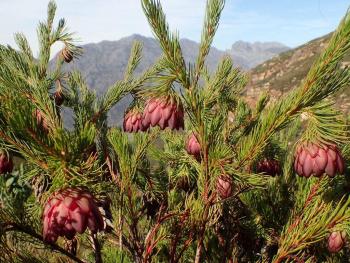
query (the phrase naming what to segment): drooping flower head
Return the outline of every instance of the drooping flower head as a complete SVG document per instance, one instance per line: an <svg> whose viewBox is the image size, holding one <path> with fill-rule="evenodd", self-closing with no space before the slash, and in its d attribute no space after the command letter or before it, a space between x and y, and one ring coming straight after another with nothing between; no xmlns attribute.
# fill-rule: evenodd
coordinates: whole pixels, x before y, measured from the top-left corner
<svg viewBox="0 0 350 263"><path fill-rule="evenodd" d="M200 159L201 149L201 147L197 139L197 137L193 132L188 138L186 144L186 150L188 153L188 154L192 155L198 160Z"/></svg>
<svg viewBox="0 0 350 263"><path fill-rule="evenodd" d="M256 169L258 173L265 173L265 174L273 176L273 177L279 174L280 174L280 165L278 161L274 159L268 159L264 158L264 159L258 162Z"/></svg>
<svg viewBox="0 0 350 263"><path fill-rule="evenodd" d="M312 175L319 177L323 174L327 174L328 176L333 177L337 174L343 174L344 170L344 162L343 158L339 149L336 145L332 144L314 143L303 143L297 147L295 154L294 168L297 174L308 178Z"/></svg>
<svg viewBox="0 0 350 263"><path fill-rule="evenodd" d="M13 169L13 164L12 157L6 152L2 150L0 150L0 174L11 173Z"/></svg>
<svg viewBox="0 0 350 263"><path fill-rule="evenodd" d="M124 131L132 133L133 132L144 131L147 129L143 126L142 121L142 113L137 110L132 109L127 112L124 117L123 126Z"/></svg>
<svg viewBox="0 0 350 263"><path fill-rule="evenodd" d="M223 199L229 198L232 194L232 179L227 176L220 176L217 180L217 192L219 196Z"/></svg>
<svg viewBox="0 0 350 263"><path fill-rule="evenodd" d="M159 97L157 98L153 98L148 100L145 107L143 115L143 120L142 124L143 124L145 128L159 126L162 130L168 127L173 130L175 129L178 130L181 128L184 129L184 112L182 104L174 99L170 97Z"/></svg>
<svg viewBox="0 0 350 263"><path fill-rule="evenodd" d="M93 196L87 190L79 188L66 188L55 193L50 197L45 206L43 216L43 235L45 242L54 243L59 236L64 236L68 239L72 239L77 233L83 234L88 227L92 233L96 233L98 231L103 229L104 225L103 219Z"/></svg>
<svg viewBox="0 0 350 263"><path fill-rule="evenodd" d="M328 248L329 252L334 253L336 253L340 251L343 247L345 243L345 234L340 232L341 231L336 231L331 233L328 239Z"/></svg>

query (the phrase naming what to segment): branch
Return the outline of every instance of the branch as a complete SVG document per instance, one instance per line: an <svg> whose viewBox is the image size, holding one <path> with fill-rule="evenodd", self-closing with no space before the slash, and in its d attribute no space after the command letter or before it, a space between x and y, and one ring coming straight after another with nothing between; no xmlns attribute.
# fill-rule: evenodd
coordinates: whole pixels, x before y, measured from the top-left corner
<svg viewBox="0 0 350 263"><path fill-rule="evenodd" d="M285 97L271 106L260 119L256 126L248 136L242 138L237 145L238 153L238 159L237 168L243 167L251 162L264 148L273 134L287 125L296 115L300 114L300 111L306 107L310 107L314 105L339 90L349 85L350 81L349 68L339 69L338 64L350 48L350 13L348 12L340 24L337 31L333 35L327 48L311 68L305 80L299 88L291 92Z"/></svg>
<svg viewBox="0 0 350 263"><path fill-rule="evenodd" d="M44 161L40 160L36 160L38 156L34 156L31 152L13 139L4 133L0 131L0 138L16 147L22 151L22 152L31 157L31 160L34 160L35 163L43 169L46 170L48 170L48 164Z"/></svg>
<svg viewBox="0 0 350 263"><path fill-rule="evenodd" d="M177 260L181 257L181 253L177 259L176 255L176 249L178 245L179 239L181 238L181 234L183 230L183 227L188 217L188 213L182 216L180 220L181 223L180 224L176 226L176 232L175 236L172 240L170 250L170 262L172 263L177 262ZM190 233L190 237L192 237L192 233Z"/></svg>
<svg viewBox="0 0 350 263"><path fill-rule="evenodd" d="M190 82L187 74L185 61L182 54L179 38L177 34L171 34L169 31L169 27L166 21L166 17L162 9L160 2L156 0L142 0L142 7L148 21L153 31L156 36L165 55L168 68L170 69L172 74L176 76L181 84L186 88L190 88Z"/></svg>
<svg viewBox="0 0 350 263"><path fill-rule="evenodd" d="M300 193L296 193L304 199L304 204L299 205L292 214L288 225L284 228L279 241L279 248L277 253L272 262L274 263L278 263L292 256L297 256L311 245L325 239L329 231L335 227L339 229L343 229L350 219L350 213L349 209L350 203L350 198L345 199L345 195L335 206L334 202L327 203L322 199L324 191L328 184L327 178L322 178L320 181L309 188L308 194L303 197L305 189Z"/></svg>
<svg viewBox="0 0 350 263"><path fill-rule="evenodd" d="M210 47L212 43L213 39L218 27L221 13L223 9L225 1L223 0L208 0L207 3L206 10L205 19L202 31L201 42L197 59L196 65L196 69L194 81L192 87L196 86L199 79L200 72L202 71L204 65L205 59L210 51Z"/></svg>
<svg viewBox="0 0 350 263"><path fill-rule="evenodd" d="M25 228L15 223L6 223L4 227L5 232L12 231L18 231L26 234L42 242L47 246L49 246L51 249L61 253L68 257L74 261L78 263L86 263L86 262L79 259L79 258L72 254L67 251L61 247L55 244L44 243L43 240L43 237L30 229L31 228Z"/></svg>
<svg viewBox="0 0 350 263"><path fill-rule="evenodd" d="M178 263L183 254L186 250L191 244L193 241L193 234L191 231L190 236L185 242L181 250L178 255L175 259L174 262L176 263L177 261Z"/></svg>
<svg viewBox="0 0 350 263"><path fill-rule="evenodd" d="M137 66L138 66L142 56L142 43L138 41L135 41L132 47L129 59L126 70L125 69L124 80L128 80L132 75Z"/></svg>
<svg viewBox="0 0 350 263"><path fill-rule="evenodd" d="M91 234L90 238L91 236L92 246L94 251L95 257L95 262L98 263L102 263L101 247L96 234Z"/></svg>

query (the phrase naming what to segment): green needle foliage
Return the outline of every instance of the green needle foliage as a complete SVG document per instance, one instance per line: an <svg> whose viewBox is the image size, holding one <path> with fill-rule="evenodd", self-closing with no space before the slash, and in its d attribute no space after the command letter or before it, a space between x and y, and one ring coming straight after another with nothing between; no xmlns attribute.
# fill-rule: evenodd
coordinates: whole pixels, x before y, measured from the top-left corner
<svg viewBox="0 0 350 263"><path fill-rule="evenodd" d="M178 33L171 33L159 0L141 0L142 9L164 53L157 62L140 75L133 74L142 59L142 44L137 42L131 47L130 57L122 79L117 81L102 96L97 96L78 71L64 72L61 66L82 54L81 48L75 45L75 36L69 32L63 19L54 25L56 4L50 1L46 20L38 25L39 53L36 58L23 34L14 35L18 47L0 46L0 147L14 158L15 170L0 176L0 262L214 262L345 262L350 254L346 245L338 254L331 254L327 248L327 240L331 232L350 233L350 179L346 176L311 178L297 177L293 167L295 150L299 143L337 144L346 162L350 159L348 125L341 112L335 111L332 96L350 85L349 67L340 68L341 60L350 48L350 12L346 13L330 42L301 85L274 102L269 102L269 94L262 93L254 106L248 104L242 95L249 76L237 69L229 57L223 57L215 70L210 73L205 64L225 4L225 0L208 0L198 55L195 63L186 65L181 49ZM68 187L83 189L93 194L97 208L90 214L101 214L104 222L103 229L95 233L88 230L69 238L60 236L55 244L44 242L43 209L55 192ZM125 133L128 114L136 112L131 118L133 124L157 107L156 113L167 109L170 100L171 110L177 109L177 118L181 118L183 109L185 130L176 131L154 127L135 133ZM109 126L107 117L112 107L129 94L134 99L125 113L124 129ZM278 162L278 176L272 176L259 170L260 163L265 160ZM49 66L52 46L59 41L65 46L57 57L55 67ZM67 109L73 113L74 126L69 129L63 125ZM64 97L63 104L56 102L57 91ZM200 147L197 154L191 153L193 144ZM155 115L151 117L152 125L157 123Z"/></svg>

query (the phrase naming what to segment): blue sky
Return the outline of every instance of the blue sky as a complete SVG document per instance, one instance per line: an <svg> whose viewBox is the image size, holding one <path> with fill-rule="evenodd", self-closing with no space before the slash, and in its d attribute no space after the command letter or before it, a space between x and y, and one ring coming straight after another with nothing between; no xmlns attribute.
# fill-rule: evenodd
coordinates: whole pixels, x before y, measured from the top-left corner
<svg viewBox="0 0 350 263"><path fill-rule="evenodd" d="M271 1L253 0L227 0L217 35L214 42L215 46L221 49L228 49L236 40L255 41L278 41L294 47L334 30L350 5L350 0L275 0ZM106 40L117 40L123 37L136 33L148 36L153 36L142 12L139 0L56 0L58 7L58 17L65 17L68 22L69 28L76 32L81 44ZM45 19L47 0L0 0L0 43L13 45L13 32L22 32L26 34L35 51L37 51L36 34L36 26L39 20ZM199 41L206 0L162 0L171 28L179 30L180 36Z"/></svg>
<svg viewBox="0 0 350 263"><path fill-rule="evenodd" d="M249 41L278 41L293 47L300 45L310 40L323 35L335 29L346 12L350 4L350 0L276 0L270 1L248 0L239 0L235 1L228 1L223 14L221 26L218 33L216 42L218 46L227 46L230 42L225 37L228 33L231 39L241 39Z"/></svg>

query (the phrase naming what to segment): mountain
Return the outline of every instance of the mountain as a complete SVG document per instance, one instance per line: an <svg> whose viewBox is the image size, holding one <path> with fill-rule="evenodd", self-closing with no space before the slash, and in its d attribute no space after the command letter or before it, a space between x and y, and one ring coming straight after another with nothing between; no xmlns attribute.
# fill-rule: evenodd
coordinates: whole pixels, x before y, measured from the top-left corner
<svg viewBox="0 0 350 263"><path fill-rule="evenodd" d="M139 41L143 43L143 56L139 65L135 71L136 76L141 73L155 62L161 55L161 49L158 43L155 39L136 34L116 41L105 41L95 44L89 44L82 46L83 50L83 54L79 59L75 60L69 64L65 65L65 70L79 70L83 75L89 87L95 90L97 95L101 95L114 83L118 80L122 79L129 57L132 45L134 41ZM109 123L113 125L120 125L125 110L131 101L131 96L125 98L112 108L109 118ZM196 58L199 44L187 39L182 39L180 42L186 62L194 62ZM218 63L225 53L215 48L211 48L206 61L209 69L214 70ZM65 121L69 127L72 122L70 114L65 114Z"/></svg>
<svg viewBox="0 0 350 263"><path fill-rule="evenodd" d="M95 44L87 44L82 46L83 50L83 55L78 59L67 65L66 68L70 70L75 69L80 70L91 88L95 89L98 95L102 94L105 90L117 80L122 79L128 60L133 42L138 41L142 42L143 46L143 56L139 65L135 72L136 75L141 73L148 67L152 65L161 55L161 50L159 44L155 39L136 34L116 41L105 41ZM198 51L198 43L187 39L182 39L180 42L186 62L194 62ZM225 53L215 48L212 48L209 54L206 62L210 70L213 70Z"/></svg>
<svg viewBox="0 0 350 263"><path fill-rule="evenodd" d="M65 70L79 70L83 75L89 87L95 90L98 95L104 94L105 90L118 80L122 79L125 68L127 64L131 48L134 41L139 41L143 43L143 56L140 63L135 72L136 75L142 72L156 61L161 55L161 49L157 41L153 38L143 36L135 34L121 39L117 41L104 41L94 44L87 44L83 46L83 54L80 58L65 66ZM231 55L235 64L240 67L246 69L257 63L257 61L262 61L266 58L275 55L280 51L284 51L287 47L281 44L275 43L261 43L257 42L252 44L245 42L236 42L229 51L225 52L212 47L207 57L206 62L209 70L213 71L216 67L222 57L226 55ZM199 43L186 39L181 39L180 43L186 63L193 63L196 59L199 47ZM131 101L131 97L126 97L121 101L111 110L109 118L110 124L115 125L120 125L125 110ZM66 122L73 123L68 113L65 118Z"/></svg>
<svg viewBox="0 0 350 263"><path fill-rule="evenodd" d="M297 87L306 76L309 70L314 62L324 49L330 40L331 34L329 34L313 40L303 45L291 50L282 53L272 59L268 60L254 68L250 72L250 82L247 87L246 92L247 99L252 105L254 103L262 91L268 91L271 96L271 98L276 99L293 88ZM350 92L346 90L338 92L342 94L336 94L336 104L338 108L347 112L350 110ZM350 64L350 53L344 60L341 65L343 67Z"/></svg>
<svg viewBox="0 0 350 263"><path fill-rule="evenodd" d="M257 42L251 43L243 41L237 41L232 45L231 49L227 50L227 51L232 57L235 62L243 68L248 69L252 68L262 63L267 60L272 58L281 53L290 49L290 48L280 43L276 42Z"/></svg>

